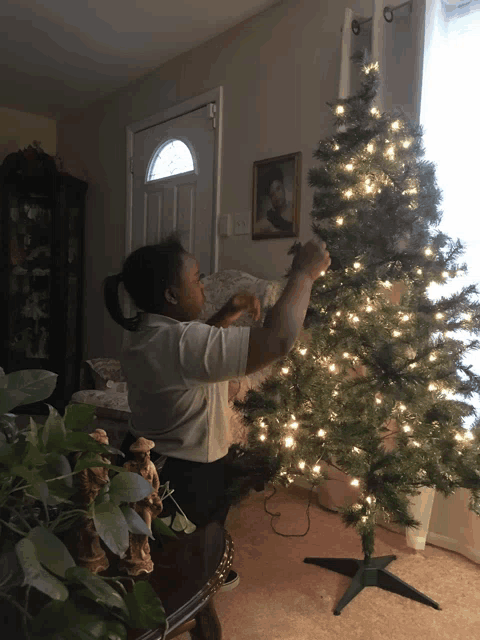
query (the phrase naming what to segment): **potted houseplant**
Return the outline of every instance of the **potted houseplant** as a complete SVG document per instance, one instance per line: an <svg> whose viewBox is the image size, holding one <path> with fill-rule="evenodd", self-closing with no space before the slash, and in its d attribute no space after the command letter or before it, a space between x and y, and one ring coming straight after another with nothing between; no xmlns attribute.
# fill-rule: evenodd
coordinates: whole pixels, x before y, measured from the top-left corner
<svg viewBox="0 0 480 640"><path fill-rule="evenodd" d="M24 370L0 376L0 604L3 621L21 618L21 623L14 633L16 638L21 629L26 640L126 640L128 627L136 629L155 629L167 626L164 608L148 582L142 579L135 584L132 578L124 576L105 578L77 565L63 541L65 533L84 522L86 517L92 519L99 537L115 555L123 558L129 546L129 532L145 535L154 540L151 530L142 519L127 503L138 502L152 493L152 485L140 475L105 462L100 454L123 454L115 448L96 441L84 430L93 422L95 408L89 405L68 405L63 417L49 404L49 416L44 425L39 425L31 418L28 426L22 430L17 427L15 414L9 413L18 406L40 401L49 397L55 388L57 375L43 370ZM75 493L73 477L85 468L109 468L110 481L86 509L81 509L70 499ZM158 518L154 521L156 533L177 537ZM132 592L127 592L121 580L128 580L134 583ZM75 452L82 452L73 468L69 460Z"/></svg>

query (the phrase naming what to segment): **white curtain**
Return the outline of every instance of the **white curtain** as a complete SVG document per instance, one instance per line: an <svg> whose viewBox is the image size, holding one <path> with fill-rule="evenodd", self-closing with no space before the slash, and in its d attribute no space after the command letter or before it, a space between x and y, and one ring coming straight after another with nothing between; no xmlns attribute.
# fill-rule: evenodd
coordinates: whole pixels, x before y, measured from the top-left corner
<svg viewBox="0 0 480 640"><path fill-rule="evenodd" d="M480 214L480 200L476 192L480 166L476 152L480 147L480 129L476 121L480 94L477 66L480 59L480 0L449 2L445 0L416 0L393 11L393 22L387 22L384 17L384 6L396 7L383 0L373 0L372 16L357 15L347 7L342 34L342 56L340 72L339 98L345 98L356 92L360 82L357 69L349 60L353 51L366 48L371 54L372 61L378 61L382 80L375 104L382 111L390 110L395 106L401 106L406 114L424 126L425 159L437 163L437 181L445 196L441 206L444 213L442 229L453 238L459 237L468 247L463 260L469 264L469 282L480 282L480 233L475 233ZM419 529L403 528L408 546L418 550L424 549L427 542L458 552L480 564L480 518L468 510L469 491L461 489L447 499L433 489L424 487L419 495L411 499L411 513L421 524ZM356 496L346 475L328 471L333 480L319 489L319 503L333 509ZM441 294L449 294L468 281L464 278L443 287ZM465 361L480 372L480 355ZM356 36L351 29L354 18L360 23L360 33ZM403 529L381 522L389 528L398 532ZM439 293L432 290L432 298Z"/></svg>

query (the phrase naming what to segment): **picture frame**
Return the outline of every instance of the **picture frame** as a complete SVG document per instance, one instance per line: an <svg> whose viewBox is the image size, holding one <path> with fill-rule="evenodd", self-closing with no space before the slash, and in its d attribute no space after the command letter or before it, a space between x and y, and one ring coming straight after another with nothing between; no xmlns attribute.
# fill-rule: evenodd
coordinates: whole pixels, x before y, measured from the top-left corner
<svg viewBox="0 0 480 640"><path fill-rule="evenodd" d="M252 240L268 239L288 237L299 237L300 195L302 160L302 152L297 152L254 162L253 171L252 235Z"/></svg>

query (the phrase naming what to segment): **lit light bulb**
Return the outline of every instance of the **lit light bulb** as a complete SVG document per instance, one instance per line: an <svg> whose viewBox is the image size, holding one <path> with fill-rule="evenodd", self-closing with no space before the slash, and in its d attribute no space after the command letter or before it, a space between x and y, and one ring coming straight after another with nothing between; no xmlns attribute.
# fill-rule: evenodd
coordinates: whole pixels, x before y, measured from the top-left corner
<svg viewBox="0 0 480 640"><path fill-rule="evenodd" d="M437 358L438 357L434 354L432 354L429 356L429 360L431 361L435 361Z"/></svg>
<svg viewBox="0 0 480 640"><path fill-rule="evenodd" d="M442 319L444 316L444 314L439 312L440 313L436 313L435 316L436 319Z"/></svg>
<svg viewBox="0 0 480 640"><path fill-rule="evenodd" d="M407 432L407 433L411 431L411 427L407 424L402 427L405 432Z"/></svg>
<svg viewBox="0 0 480 640"><path fill-rule="evenodd" d="M365 312L371 312L373 309L373 307L369 305L368 305L365 310L367 311Z"/></svg>
<svg viewBox="0 0 480 640"><path fill-rule="evenodd" d="M403 334L400 331L396 330L395 330L392 332L394 337L399 337Z"/></svg>
<svg viewBox="0 0 480 640"><path fill-rule="evenodd" d="M376 398L375 400L376 404L381 404L382 402L383 401L379 398Z"/></svg>
<svg viewBox="0 0 480 640"><path fill-rule="evenodd" d="M298 466L299 466L300 469L304 469L305 467L305 463L304 461L300 461Z"/></svg>
<svg viewBox="0 0 480 640"><path fill-rule="evenodd" d="M442 272L442 276L444 277L448 277L449 275L449 273L447 271L443 271L445 272Z"/></svg>
<svg viewBox="0 0 480 640"><path fill-rule="evenodd" d="M349 190L345 192L345 196L348 198L351 198L353 195L353 191L351 190Z"/></svg>
<svg viewBox="0 0 480 640"><path fill-rule="evenodd" d="M343 114L345 110L343 106L339 105L336 109L336 113L339 115Z"/></svg>
<svg viewBox="0 0 480 640"><path fill-rule="evenodd" d="M345 166L345 168L349 171L353 171L353 164L350 163Z"/></svg>
<svg viewBox="0 0 480 640"><path fill-rule="evenodd" d="M407 314L406 314L402 316L402 321L408 321L410 318L411 317Z"/></svg>
<svg viewBox="0 0 480 640"><path fill-rule="evenodd" d="M412 363L409 365L409 369L410 368L412 369L417 367L417 363Z"/></svg>
<svg viewBox="0 0 480 640"><path fill-rule="evenodd" d="M282 367L282 373L287 374L289 373L289 368L284 367L283 369Z"/></svg>
<svg viewBox="0 0 480 640"><path fill-rule="evenodd" d="M362 265L360 264L362 263L356 262L355 262L353 266L354 266L354 268L358 270L359 269L360 269Z"/></svg>
<svg viewBox="0 0 480 640"><path fill-rule="evenodd" d="M294 439L291 437L287 437L285 440L285 446L288 448L293 448L294 444Z"/></svg>
<svg viewBox="0 0 480 640"><path fill-rule="evenodd" d="M340 217L336 219L336 222L338 226L339 226L343 225L344 219L341 217Z"/></svg>
<svg viewBox="0 0 480 640"><path fill-rule="evenodd" d="M429 256L433 254L433 252L430 248L426 248L425 251L425 255Z"/></svg>
<svg viewBox="0 0 480 640"><path fill-rule="evenodd" d="M474 438L473 434L469 431L467 431L464 436L464 439L467 440L473 440Z"/></svg>
<svg viewBox="0 0 480 640"><path fill-rule="evenodd" d="M361 453L361 450L359 448L355 447L353 447L352 451L356 453Z"/></svg>
<svg viewBox="0 0 480 640"><path fill-rule="evenodd" d="M397 130L400 128L400 121L396 121L392 123L391 126L392 129Z"/></svg>
<svg viewBox="0 0 480 640"><path fill-rule="evenodd" d="M374 151L374 145L371 143L370 142L367 146L367 150L370 154L371 153Z"/></svg>
<svg viewBox="0 0 480 640"><path fill-rule="evenodd" d="M319 467L318 465L314 467L313 470L314 473L317 474L320 472L320 465Z"/></svg>
<svg viewBox="0 0 480 640"><path fill-rule="evenodd" d="M352 320L354 323L358 323L359 322L359 318L356 316L355 315L352 319Z"/></svg>
<svg viewBox="0 0 480 640"><path fill-rule="evenodd" d="M400 404L399 409L400 411L404 412L406 410L406 406L404 404Z"/></svg>
<svg viewBox="0 0 480 640"><path fill-rule="evenodd" d="M332 372L335 372L336 370L336 366L333 364L329 366L329 370Z"/></svg>
<svg viewBox="0 0 480 640"><path fill-rule="evenodd" d="M433 391L437 390L437 387L434 383L430 383L428 387L429 392L430 391Z"/></svg>
<svg viewBox="0 0 480 640"><path fill-rule="evenodd" d="M322 429L319 430L317 435L320 437L325 437L326 433L326 431Z"/></svg>
<svg viewBox="0 0 480 640"><path fill-rule="evenodd" d="M385 288L390 289L392 286L391 282L387 281L385 281L382 283Z"/></svg>
<svg viewBox="0 0 480 640"><path fill-rule="evenodd" d="M422 269L417 269L417 273L418 275L422 275L423 271L422 273Z"/></svg>
<svg viewBox="0 0 480 640"><path fill-rule="evenodd" d="M339 150L339 148L340 148L338 144L335 144L333 148L334 148L335 151Z"/></svg>
<svg viewBox="0 0 480 640"><path fill-rule="evenodd" d="M261 441L265 441L266 440L266 436L263 434L262 433L259 437L259 438Z"/></svg>
<svg viewBox="0 0 480 640"><path fill-rule="evenodd" d="M465 314L464 313L464 318L466 321L470 321L472 319L472 315L469 313Z"/></svg>
<svg viewBox="0 0 480 640"><path fill-rule="evenodd" d="M298 422L295 422L291 423L290 427L293 429L298 429Z"/></svg>
<svg viewBox="0 0 480 640"><path fill-rule="evenodd" d="M307 349L305 348L304 348L300 349L300 351L301 355L305 355L307 351Z"/></svg>
<svg viewBox="0 0 480 640"><path fill-rule="evenodd" d="M402 143L404 148L407 148L411 145L411 141L405 141Z"/></svg>
<svg viewBox="0 0 480 640"><path fill-rule="evenodd" d="M378 117L379 115L379 110L375 107L374 106L371 110L371 113L376 116Z"/></svg>
<svg viewBox="0 0 480 640"><path fill-rule="evenodd" d="M341 316L341 312L339 311L337 311L335 315L338 317Z"/></svg>
<svg viewBox="0 0 480 640"><path fill-rule="evenodd" d="M386 155L388 156L392 159L394 158L394 154L395 148L396 147L392 146L387 150Z"/></svg>
<svg viewBox="0 0 480 640"><path fill-rule="evenodd" d="M357 479L353 479L350 484L353 486L359 486L359 480Z"/></svg>
<svg viewBox="0 0 480 640"><path fill-rule="evenodd" d="M362 522L366 522L367 520L367 516L362 516Z"/></svg>
<svg viewBox="0 0 480 640"><path fill-rule="evenodd" d="M416 441L412 441L412 444L417 447L420 447L421 446L420 443L419 443Z"/></svg>

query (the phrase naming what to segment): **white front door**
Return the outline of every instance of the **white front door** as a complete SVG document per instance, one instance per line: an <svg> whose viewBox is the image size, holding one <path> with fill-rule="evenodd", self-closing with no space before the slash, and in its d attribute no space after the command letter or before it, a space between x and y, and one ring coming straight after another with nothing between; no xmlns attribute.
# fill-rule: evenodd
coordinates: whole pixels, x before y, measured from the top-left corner
<svg viewBox="0 0 480 640"><path fill-rule="evenodd" d="M201 272L208 276L215 271L215 250L216 218L214 205L216 124L214 102L157 125L146 128L134 134L132 165L132 204L130 252L147 244L153 244L173 231L179 231L183 247L198 259ZM182 157L169 153L168 143L176 140L188 146L187 158L191 155L194 169L185 171L182 167ZM126 295L127 317L133 314ZM160 169L165 169L159 174L165 177L154 178Z"/></svg>

